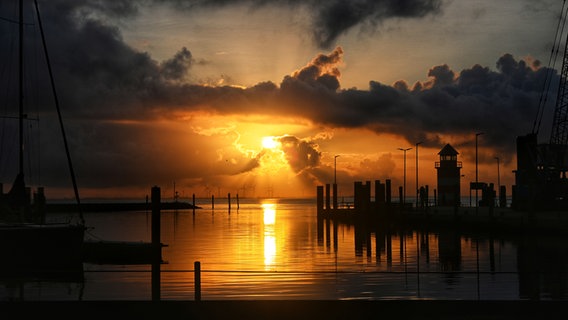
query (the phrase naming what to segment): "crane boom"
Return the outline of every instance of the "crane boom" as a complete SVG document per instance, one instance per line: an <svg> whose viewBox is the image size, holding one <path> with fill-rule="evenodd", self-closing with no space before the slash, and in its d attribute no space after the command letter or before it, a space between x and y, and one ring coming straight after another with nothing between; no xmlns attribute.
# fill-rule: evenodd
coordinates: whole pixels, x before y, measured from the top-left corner
<svg viewBox="0 0 568 320"><path fill-rule="evenodd" d="M568 37L567 39L564 52L557 95L556 105L554 111L550 142L551 145L566 146L568 143L568 88L567 84L568 74Z"/></svg>
<svg viewBox="0 0 568 320"><path fill-rule="evenodd" d="M553 70L556 59L559 55L562 36L568 21L568 10L565 5L567 0L564 0L557 28L546 79L543 88L532 132L527 135L517 137L517 170L515 170L515 183L513 187L512 208L533 212L537 211L556 210L566 211L568 207L568 180L566 176L568 168L568 35L564 44L557 95L554 107L550 138L547 144L540 144L536 141L543 114L544 108L552 80L555 76Z"/></svg>

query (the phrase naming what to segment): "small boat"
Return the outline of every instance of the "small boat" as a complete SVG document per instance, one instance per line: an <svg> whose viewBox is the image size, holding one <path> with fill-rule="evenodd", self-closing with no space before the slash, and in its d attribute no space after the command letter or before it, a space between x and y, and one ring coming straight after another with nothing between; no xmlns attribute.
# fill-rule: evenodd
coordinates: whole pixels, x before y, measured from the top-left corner
<svg viewBox="0 0 568 320"><path fill-rule="evenodd" d="M26 185L24 171L24 139L23 129L27 116L24 110L23 97L23 72L24 42L23 0L20 0L19 7L20 11L19 28L19 105L19 112L17 118L19 125L19 169L9 191L5 194L0 183L0 260L0 273L4 276L16 276L22 274L44 274L67 273L82 271L84 235L86 228L80 209L80 203L67 146L64 130L62 130L68 162L75 190L80 221L76 222L46 222L46 204L43 187L39 187L32 195L31 188ZM43 37L43 32L38 8L36 3L37 20ZM49 66L49 57L43 40L46 62ZM55 90L53 90L55 98L57 110L59 112ZM53 89L53 77L51 77Z"/></svg>

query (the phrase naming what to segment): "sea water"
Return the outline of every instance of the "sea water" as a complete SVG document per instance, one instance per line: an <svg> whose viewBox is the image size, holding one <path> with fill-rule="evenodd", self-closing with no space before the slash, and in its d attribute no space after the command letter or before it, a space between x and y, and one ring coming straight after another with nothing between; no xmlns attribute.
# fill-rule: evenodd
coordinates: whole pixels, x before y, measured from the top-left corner
<svg viewBox="0 0 568 320"><path fill-rule="evenodd" d="M0 299L9 300L194 300L198 293L202 300L250 300L273 299L333 300L350 299L386 300L401 299L477 300L566 300L568 296L568 240L561 234L537 235L522 233L465 233L450 229L399 229L366 224L360 225L317 219L315 199L255 199L225 200L197 199L200 209L161 211L160 237L163 244L161 264L122 265L84 263L82 279L19 279L4 275L0 283ZM146 211L85 213L84 217L89 229L85 238L94 240L133 241L151 242L152 237L151 212ZM199 283L196 287L196 267L199 271ZM51 218L61 219L62 215L53 214Z"/></svg>

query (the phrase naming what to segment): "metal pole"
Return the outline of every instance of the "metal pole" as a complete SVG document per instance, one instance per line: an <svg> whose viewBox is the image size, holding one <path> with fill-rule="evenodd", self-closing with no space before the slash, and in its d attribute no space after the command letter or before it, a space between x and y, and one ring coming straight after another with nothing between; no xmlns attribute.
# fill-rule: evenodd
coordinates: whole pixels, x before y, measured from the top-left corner
<svg viewBox="0 0 568 320"><path fill-rule="evenodd" d="M338 156L339 158L339 155L335 155L334 158L334 184L337 184L336 173L336 160Z"/></svg>
<svg viewBox="0 0 568 320"><path fill-rule="evenodd" d="M398 148L398 149L403 151L404 155L403 175L403 206L405 206L406 200L405 202L406 194L406 151L413 149L411 148L405 148L407 149L402 148Z"/></svg>
<svg viewBox="0 0 568 320"><path fill-rule="evenodd" d="M24 149L23 126L24 110L23 106L24 102L23 75L23 27L24 24L23 19L23 1L21 0L19 2L19 174L23 176L24 160Z"/></svg>
<svg viewBox="0 0 568 320"><path fill-rule="evenodd" d="M476 199L475 208L476 206L476 216L478 213L478 167L478 136L484 134L481 132L475 134L475 167L476 183L475 187Z"/></svg>
<svg viewBox="0 0 568 320"><path fill-rule="evenodd" d="M495 157L495 158L497 161L497 185L499 191L500 189L500 161L499 157Z"/></svg>
<svg viewBox="0 0 568 320"><path fill-rule="evenodd" d="M495 157L495 158L497 161L497 185L498 205L501 206L500 199L501 199L500 195L501 191L500 184L500 161L499 157Z"/></svg>
<svg viewBox="0 0 568 320"><path fill-rule="evenodd" d="M416 206L418 209L419 203L419 193L418 174L418 147L422 142L422 141L415 143L416 151L416 164L415 168L416 172Z"/></svg>
<svg viewBox="0 0 568 320"><path fill-rule="evenodd" d="M333 209L338 209L338 201L337 188L336 169L337 165L336 164L336 160L339 155L335 155L334 158L334 175L333 192L332 190L333 196Z"/></svg>

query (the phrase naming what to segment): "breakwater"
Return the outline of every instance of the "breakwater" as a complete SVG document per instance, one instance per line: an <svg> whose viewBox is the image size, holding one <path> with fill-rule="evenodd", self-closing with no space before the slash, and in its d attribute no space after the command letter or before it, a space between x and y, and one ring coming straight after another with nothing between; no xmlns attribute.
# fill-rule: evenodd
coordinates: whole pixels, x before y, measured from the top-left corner
<svg viewBox="0 0 568 320"><path fill-rule="evenodd" d="M81 210L84 212L102 212L125 211L150 211L152 207L151 203L141 202L106 202L102 203L81 203ZM46 211L51 213L60 212L77 212L77 204L73 203L46 203ZM160 204L160 209L165 210L198 209L200 209L200 207L187 202L164 202Z"/></svg>

